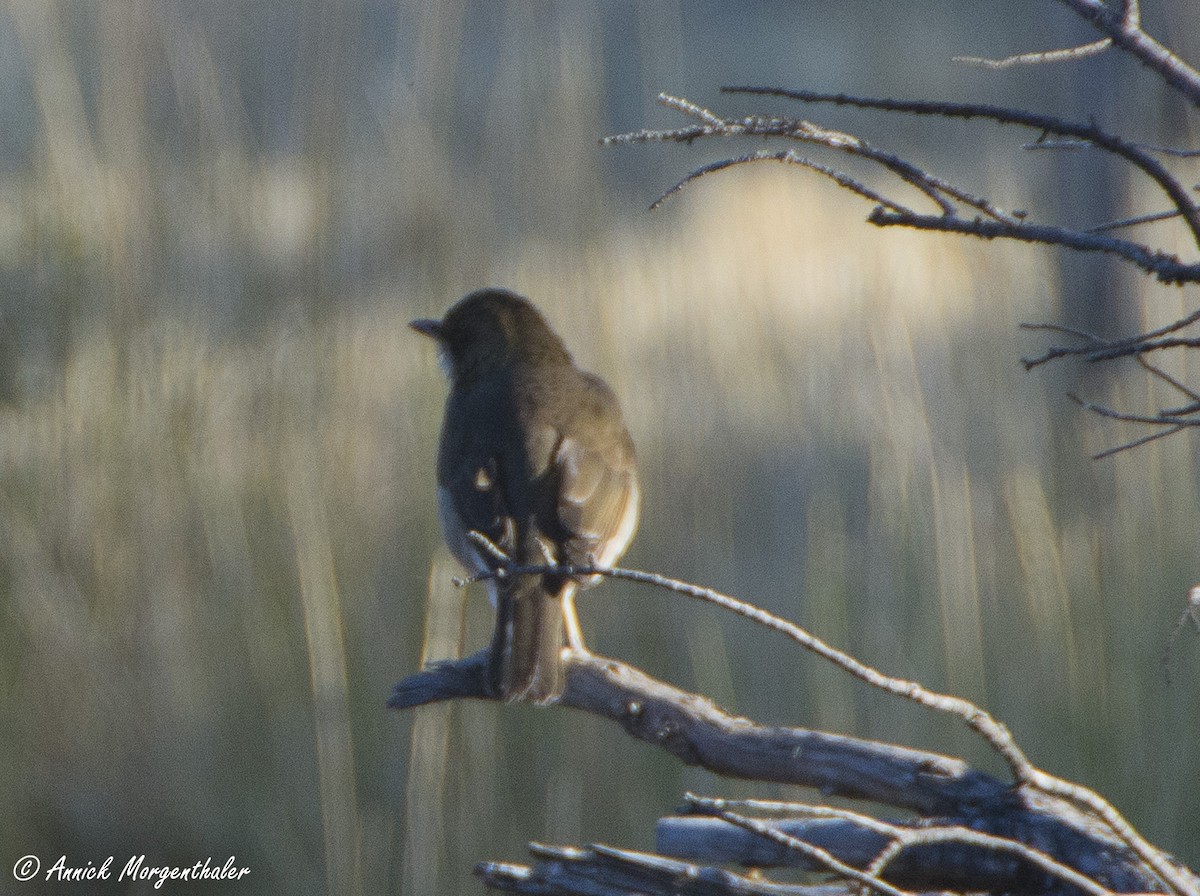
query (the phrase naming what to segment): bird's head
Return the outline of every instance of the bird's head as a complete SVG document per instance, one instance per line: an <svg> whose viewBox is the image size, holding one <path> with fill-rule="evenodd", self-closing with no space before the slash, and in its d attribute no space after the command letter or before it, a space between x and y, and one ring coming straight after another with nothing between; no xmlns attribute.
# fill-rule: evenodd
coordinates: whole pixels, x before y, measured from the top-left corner
<svg viewBox="0 0 1200 896"><path fill-rule="evenodd" d="M436 340L443 367L453 383L464 383L492 371L499 371L514 363L570 363L570 357L561 341L529 301L507 290L488 288L471 293L450 308L441 320L427 319L414 320L409 324L413 329Z"/></svg>

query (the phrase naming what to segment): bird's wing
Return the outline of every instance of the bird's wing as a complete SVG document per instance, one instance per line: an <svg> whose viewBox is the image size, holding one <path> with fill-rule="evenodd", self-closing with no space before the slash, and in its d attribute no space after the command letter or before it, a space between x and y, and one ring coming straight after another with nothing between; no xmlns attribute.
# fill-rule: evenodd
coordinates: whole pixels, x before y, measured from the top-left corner
<svg viewBox="0 0 1200 896"><path fill-rule="evenodd" d="M560 431L551 457L552 479L556 483L553 525L545 527L559 545L564 561L578 565L610 566L624 552L636 530L640 501L633 444L621 418L615 399L602 383L589 377L587 399L580 405L577 418Z"/></svg>

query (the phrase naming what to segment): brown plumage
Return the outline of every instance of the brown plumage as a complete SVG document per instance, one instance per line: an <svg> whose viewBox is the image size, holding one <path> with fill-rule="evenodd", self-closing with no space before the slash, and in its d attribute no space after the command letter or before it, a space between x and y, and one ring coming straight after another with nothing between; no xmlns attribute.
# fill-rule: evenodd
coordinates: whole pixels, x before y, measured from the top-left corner
<svg viewBox="0 0 1200 896"><path fill-rule="evenodd" d="M445 539L458 560L474 573L495 564L465 533L478 530L520 564L537 565L551 561L576 565L611 566L627 548L636 528L640 503L634 447L614 395L602 380L577 368L561 341L530 302L505 290L487 289L472 293L451 308L441 321L414 321L412 327L436 339L451 383L438 456L439 509ZM584 650L573 607L574 590L594 584L597 577L581 580L544 576L517 576L489 582L490 593L498 609L491 668L492 688L503 698L552 703L564 687L561 653L565 623L572 648Z"/></svg>

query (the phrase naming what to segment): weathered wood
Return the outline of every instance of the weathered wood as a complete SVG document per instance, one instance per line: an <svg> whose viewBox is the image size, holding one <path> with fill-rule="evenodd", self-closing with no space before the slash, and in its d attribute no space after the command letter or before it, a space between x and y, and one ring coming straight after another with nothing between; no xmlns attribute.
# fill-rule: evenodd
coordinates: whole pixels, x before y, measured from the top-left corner
<svg viewBox="0 0 1200 896"><path fill-rule="evenodd" d="M1064 801L1010 785L953 757L800 728L764 726L724 711L707 698L682 691L621 662L589 654L571 654L567 660L567 685L560 704L616 720L630 735L666 749L682 761L726 776L813 787L826 796L837 795L893 806L919 816L899 824L960 826L1032 846L1116 892L1165 892L1162 882L1102 825ZM975 889L1046 894L1075 892L1070 886L1012 856L958 843L911 849L889 867L882 879L924 889ZM739 863L763 867L785 864L804 866L795 853L732 826L700 817L663 819L659 828L658 850L677 858ZM579 883L580 868L621 852L603 849L549 851L539 846L541 859L532 867L487 863L479 873L490 886L525 893L587 893L660 892L634 882L622 891L610 877ZM461 698L494 699L486 687L487 650L463 659L436 663L397 684L388 705L398 709ZM847 828L791 820L785 823L798 839L835 846L855 866L877 853L882 840ZM686 892L741 893L720 869L710 868L701 876L719 889ZM558 863L570 860L574 884L565 884ZM781 890L773 883L763 893L810 892L810 888Z"/></svg>
<svg viewBox="0 0 1200 896"><path fill-rule="evenodd" d="M731 777L814 787L824 794L871 800L924 814L963 813L982 805L995 806L1016 800L1008 785L953 757L803 728L764 726L726 712L705 697L680 690L629 665L593 654L574 655L567 659L567 687L559 703L618 721L630 735L664 748L685 763ZM397 684L388 703L392 708L406 708L449 699L470 698L492 699L486 688L486 650L463 659L437 663Z"/></svg>

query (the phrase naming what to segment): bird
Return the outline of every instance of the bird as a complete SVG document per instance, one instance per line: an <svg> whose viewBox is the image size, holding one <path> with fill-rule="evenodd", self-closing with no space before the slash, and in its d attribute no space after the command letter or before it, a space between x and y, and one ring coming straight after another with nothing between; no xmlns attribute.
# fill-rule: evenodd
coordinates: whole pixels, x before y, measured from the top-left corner
<svg viewBox="0 0 1200 896"><path fill-rule="evenodd" d="M577 367L561 339L529 300L503 288L481 288L453 304L441 319L418 319L409 326L434 340L449 385L437 457L438 511L444 537L454 557L474 576L497 570L499 559L468 534L479 532L517 566L566 565L602 569L610 567L624 554L638 527L641 500L635 449L615 394L602 379ZM488 578L489 596L498 613L488 663L488 688L501 699L539 704L556 703L565 688L564 637L573 651L587 652L573 602L577 590L595 585L602 576L523 574Z"/></svg>

